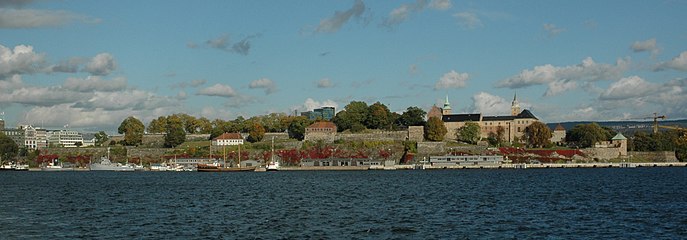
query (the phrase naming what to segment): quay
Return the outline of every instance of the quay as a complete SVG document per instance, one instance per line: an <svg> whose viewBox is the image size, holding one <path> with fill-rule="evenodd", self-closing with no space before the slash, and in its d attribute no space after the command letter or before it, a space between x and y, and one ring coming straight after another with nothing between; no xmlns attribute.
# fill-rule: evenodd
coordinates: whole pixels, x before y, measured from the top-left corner
<svg viewBox="0 0 687 240"><path fill-rule="evenodd" d="M425 169L429 170L432 169L531 169L554 168L626 168L649 167L687 167L687 162L653 162L641 163L622 162L618 163L546 163L529 164L527 163L519 164L494 164L472 165L439 166L425 165L419 165L421 169Z"/></svg>

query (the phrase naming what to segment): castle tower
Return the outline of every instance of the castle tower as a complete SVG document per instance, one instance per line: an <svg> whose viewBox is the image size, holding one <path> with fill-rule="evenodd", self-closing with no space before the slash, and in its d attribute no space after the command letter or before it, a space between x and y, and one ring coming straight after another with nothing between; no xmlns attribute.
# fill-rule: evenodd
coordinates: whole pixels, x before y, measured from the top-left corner
<svg viewBox="0 0 687 240"><path fill-rule="evenodd" d="M519 104L517 100L517 93L515 93L514 96L511 107L511 115L513 116L517 116L520 112L520 108Z"/></svg>
<svg viewBox="0 0 687 240"><path fill-rule="evenodd" d="M445 102L442 109L442 115L447 115L451 114L452 110L448 99L448 95L447 94Z"/></svg>

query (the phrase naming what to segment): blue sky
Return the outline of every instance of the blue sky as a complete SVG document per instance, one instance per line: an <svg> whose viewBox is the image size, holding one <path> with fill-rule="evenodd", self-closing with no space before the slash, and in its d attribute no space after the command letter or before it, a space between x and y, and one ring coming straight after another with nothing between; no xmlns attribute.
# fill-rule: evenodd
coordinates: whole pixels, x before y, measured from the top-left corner
<svg viewBox="0 0 687 240"><path fill-rule="evenodd" d="M199 117L231 119L277 112L290 113L325 106L343 107L351 101L382 102L393 111L401 112L411 105L427 110L449 96L454 112L481 112L487 115L508 115L511 100L516 92L520 103L545 122L584 120L617 120L639 118L658 112L672 119L687 118L687 28L684 23L687 1L452 1L448 0L400 1L70 1L0 0L0 108L8 125L24 124L91 129L114 129L130 114L146 123L159 116L182 112Z"/></svg>

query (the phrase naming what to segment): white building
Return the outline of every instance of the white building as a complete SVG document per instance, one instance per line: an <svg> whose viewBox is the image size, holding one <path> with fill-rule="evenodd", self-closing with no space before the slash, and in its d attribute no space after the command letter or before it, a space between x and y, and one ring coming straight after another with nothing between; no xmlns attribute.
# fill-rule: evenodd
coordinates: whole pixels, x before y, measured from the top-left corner
<svg viewBox="0 0 687 240"><path fill-rule="evenodd" d="M22 126L25 132L25 146L29 149L36 150L45 148L48 146L47 131L44 129L39 128L35 128L31 125Z"/></svg>
<svg viewBox="0 0 687 240"><path fill-rule="evenodd" d="M221 146L238 145L242 145L244 142L244 140L240 133L223 133L223 134L217 137L212 140L212 145L215 146Z"/></svg>
<svg viewBox="0 0 687 240"><path fill-rule="evenodd" d="M84 144L83 138L82 134L76 131L70 130L59 130L48 132L47 136L49 145L67 147L76 147L83 146Z"/></svg>

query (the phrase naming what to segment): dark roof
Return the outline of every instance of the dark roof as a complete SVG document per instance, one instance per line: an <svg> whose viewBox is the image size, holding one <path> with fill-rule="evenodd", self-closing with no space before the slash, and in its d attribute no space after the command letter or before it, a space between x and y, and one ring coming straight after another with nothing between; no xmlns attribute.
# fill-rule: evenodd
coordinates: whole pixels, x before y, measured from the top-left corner
<svg viewBox="0 0 687 240"><path fill-rule="evenodd" d="M470 114L448 114L442 116L442 122L457 122L476 121L480 121L480 117L484 121L508 121L516 119L524 119L529 118L539 120L528 110L524 110L516 116L486 116L482 117L480 113Z"/></svg>
<svg viewBox="0 0 687 240"><path fill-rule="evenodd" d="M521 113L517 115L517 118L530 118L538 120L540 120L534 116L529 110L526 109L521 112Z"/></svg>
<svg viewBox="0 0 687 240"><path fill-rule="evenodd" d="M445 122L456 122L475 121L480 121L481 116L482 115L478 113L476 114L451 114L443 115L442 117L442 121Z"/></svg>

